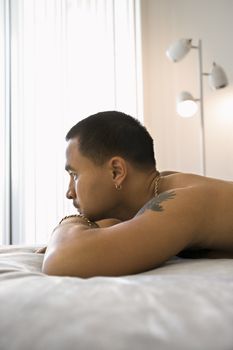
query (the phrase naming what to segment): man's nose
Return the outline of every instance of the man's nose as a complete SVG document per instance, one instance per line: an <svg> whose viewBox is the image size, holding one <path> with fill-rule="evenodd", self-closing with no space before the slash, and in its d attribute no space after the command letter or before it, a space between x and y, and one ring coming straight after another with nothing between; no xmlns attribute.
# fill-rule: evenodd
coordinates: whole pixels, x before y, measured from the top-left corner
<svg viewBox="0 0 233 350"><path fill-rule="evenodd" d="M76 198L76 194L75 191L74 186L73 186L70 184L66 193L67 200L68 199L74 199Z"/></svg>

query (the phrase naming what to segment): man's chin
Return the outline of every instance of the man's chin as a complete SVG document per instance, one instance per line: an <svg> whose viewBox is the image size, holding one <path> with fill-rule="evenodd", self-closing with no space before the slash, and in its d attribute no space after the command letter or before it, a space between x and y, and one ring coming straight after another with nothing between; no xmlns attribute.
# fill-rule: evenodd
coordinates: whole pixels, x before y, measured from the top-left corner
<svg viewBox="0 0 233 350"><path fill-rule="evenodd" d="M96 222L102 220L109 219L113 218L108 215L99 214L97 215L90 215L90 217L88 217L90 221Z"/></svg>
<svg viewBox="0 0 233 350"><path fill-rule="evenodd" d="M98 213L90 213L84 210L81 209L83 208L77 207L74 203L74 206L76 209L78 213L78 214L83 215L91 221L94 222L102 220L112 218L107 215L105 215L100 213L96 214Z"/></svg>
<svg viewBox="0 0 233 350"><path fill-rule="evenodd" d="M87 218L92 222L95 222L103 219L106 217L103 217L103 215L94 214L88 213L84 211L82 212L80 212L80 214L85 216Z"/></svg>

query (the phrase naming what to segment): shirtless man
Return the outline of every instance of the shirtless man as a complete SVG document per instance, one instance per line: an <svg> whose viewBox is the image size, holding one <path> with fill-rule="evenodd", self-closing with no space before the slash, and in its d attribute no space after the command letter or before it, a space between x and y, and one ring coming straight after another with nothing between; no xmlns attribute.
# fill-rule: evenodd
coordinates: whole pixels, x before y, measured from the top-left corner
<svg viewBox="0 0 233 350"><path fill-rule="evenodd" d="M99 276L117 276L140 273L157 267L173 256L193 251L216 252L222 257L233 257L233 182L224 181L192 174L178 173L159 173L156 168L153 147L153 140L145 128L134 118L119 112L102 112L84 119L73 127L67 134L66 166L70 179L67 196L82 215L68 216L54 229L45 253L42 270L46 274L84 277Z"/></svg>

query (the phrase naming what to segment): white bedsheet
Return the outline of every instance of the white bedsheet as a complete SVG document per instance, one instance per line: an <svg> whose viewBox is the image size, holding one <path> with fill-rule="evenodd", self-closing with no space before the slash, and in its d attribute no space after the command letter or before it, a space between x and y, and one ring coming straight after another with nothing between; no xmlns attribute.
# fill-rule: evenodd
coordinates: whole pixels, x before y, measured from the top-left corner
<svg viewBox="0 0 233 350"><path fill-rule="evenodd" d="M47 276L41 273L43 254L34 254L35 247L7 246L0 248L0 350L52 350L58 349L71 350L75 349L82 350L87 349L100 350L177 350L233 350L233 259L184 259L175 257L159 268L136 275L120 277L96 277L85 279L70 277Z"/></svg>

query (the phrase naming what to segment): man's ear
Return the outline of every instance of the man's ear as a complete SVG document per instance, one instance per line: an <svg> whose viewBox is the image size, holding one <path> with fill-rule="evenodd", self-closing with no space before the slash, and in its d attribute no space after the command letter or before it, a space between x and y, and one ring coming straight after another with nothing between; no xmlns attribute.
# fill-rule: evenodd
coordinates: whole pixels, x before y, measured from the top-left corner
<svg viewBox="0 0 233 350"><path fill-rule="evenodd" d="M124 180L127 174L127 164L125 160L121 157L115 156L117 157L112 157L109 161L109 167L112 174L112 178L115 185L116 186L122 186Z"/></svg>

